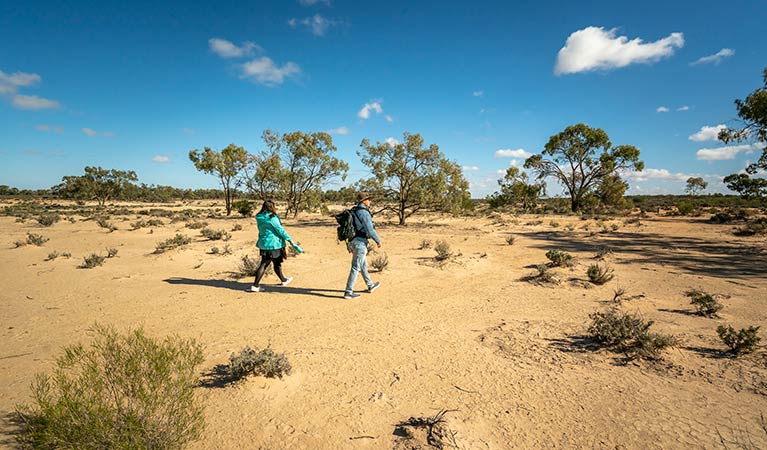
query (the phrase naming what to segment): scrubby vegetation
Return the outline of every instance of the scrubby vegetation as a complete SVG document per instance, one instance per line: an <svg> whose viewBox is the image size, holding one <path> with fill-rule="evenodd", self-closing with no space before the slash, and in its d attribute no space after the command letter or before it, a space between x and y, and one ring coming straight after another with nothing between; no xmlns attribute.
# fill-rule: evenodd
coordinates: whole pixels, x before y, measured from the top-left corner
<svg viewBox="0 0 767 450"><path fill-rule="evenodd" d="M761 339L758 335L759 326L751 326L747 328L742 328L736 331L732 326L727 326L721 325L717 327L717 333L721 340L730 350L733 354L743 354L753 352Z"/></svg>
<svg viewBox="0 0 767 450"><path fill-rule="evenodd" d="M207 227L208 227L208 222L202 221L197 221L193 222L189 222L185 224L186 228L195 229L203 229Z"/></svg>
<svg viewBox="0 0 767 450"><path fill-rule="evenodd" d="M431 248L432 244L432 241L428 239L424 239L420 241L419 249L424 250L422 249L427 249Z"/></svg>
<svg viewBox="0 0 767 450"><path fill-rule="evenodd" d="M388 267L389 261L388 257L385 253L383 254L379 254L372 258L371 263L371 267L377 271L381 272Z"/></svg>
<svg viewBox="0 0 767 450"><path fill-rule="evenodd" d="M49 238L44 237L44 236L33 233L27 233L27 235L25 243L28 244L38 246L43 246L45 242L49 242ZM19 246L17 241L17 247Z"/></svg>
<svg viewBox="0 0 767 450"><path fill-rule="evenodd" d="M235 277L239 278L248 277L255 277L257 270L259 266L259 262L251 258L247 255L243 255L235 273ZM271 269L271 264L268 268Z"/></svg>
<svg viewBox="0 0 767 450"><path fill-rule="evenodd" d="M232 254L232 251L230 245L226 244L221 250L217 247L212 247L211 250L211 254L218 255L227 255Z"/></svg>
<svg viewBox="0 0 767 450"><path fill-rule="evenodd" d="M451 247L449 243L443 240L438 240L434 246L434 249L436 253L435 260L440 261L444 261L450 258L452 255Z"/></svg>
<svg viewBox="0 0 767 450"><path fill-rule="evenodd" d="M98 266L102 266L106 258L105 256L100 255L93 253L88 256L84 257L83 263L77 267L84 269L88 269L93 268Z"/></svg>
<svg viewBox="0 0 767 450"><path fill-rule="evenodd" d="M37 221L41 226L48 227L60 221L60 215L53 213L44 213L36 218Z"/></svg>
<svg viewBox="0 0 767 450"><path fill-rule="evenodd" d="M32 404L19 407L17 414L21 426L18 439L24 448L37 449L135 449L180 450L189 442L199 438L204 427L204 408L193 390L198 378L196 368L203 360L202 348L195 341L172 337L161 340L147 337L141 328L121 336L113 328L96 325L92 330L94 338L89 347L79 344L66 347L57 360L53 374L39 374L32 384Z"/></svg>
<svg viewBox="0 0 767 450"><path fill-rule="evenodd" d="M517 238L513 235L510 235L506 237L506 242L508 245L512 245L515 243L516 239Z"/></svg>
<svg viewBox="0 0 767 450"><path fill-rule="evenodd" d="M179 247L191 243L192 239L188 237L181 234L176 234L174 237L160 242L156 245L155 254L159 254Z"/></svg>
<svg viewBox="0 0 767 450"><path fill-rule="evenodd" d="M602 266L598 264L591 264L587 270L587 274L590 282L598 285L602 285L608 282L614 278L613 269L606 264Z"/></svg>
<svg viewBox="0 0 767 450"><path fill-rule="evenodd" d="M625 353L633 358L652 359L661 359L663 350L676 346L680 343L674 336L651 332L650 328L654 322L644 320L641 316L623 312L617 309L610 309L604 312L597 312L590 315L592 322L588 328L588 333L595 341L608 348Z"/></svg>
<svg viewBox="0 0 767 450"><path fill-rule="evenodd" d="M550 265L553 267L566 266L568 267L573 265L573 257L569 253L556 249L547 251L545 256L551 261Z"/></svg>
<svg viewBox="0 0 767 450"><path fill-rule="evenodd" d="M707 317L717 317L717 314L724 306L716 300L714 296L701 290L690 290L684 294L691 299L690 303L695 307L698 314Z"/></svg>
<svg viewBox="0 0 767 450"><path fill-rule="evenodd" d="M284 353L276 353L269 347L259 350L255 350L246 345L238 354L232 354L229 359L229 363L226 367L225 375L231 380L240 380L250 375L257 376L263 376L269 378L282 378L283 376L290 375L292 371L292 367Z"/></svg>
<svg viewBox="0 0 767 450"><path fill-rule="evenodd" d="M210 240L220 240L227 241L231 239L231 234L224 230L214 230L210 228L203 228L201 231L201 235L206 238Z"/></svg>

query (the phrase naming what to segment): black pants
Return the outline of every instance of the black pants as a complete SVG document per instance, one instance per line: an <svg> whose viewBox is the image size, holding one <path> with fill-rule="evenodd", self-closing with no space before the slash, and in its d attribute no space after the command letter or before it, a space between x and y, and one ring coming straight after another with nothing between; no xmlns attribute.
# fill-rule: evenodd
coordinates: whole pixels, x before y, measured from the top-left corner
<svg viewBox="0 0 767 450"><path fill-rule="evenodd" d="M255 286L259 286L260 282L264 275L270 263L274 263L274 272L282 282L286 281L286 277L283 276L281 265L283 260L281 248L277 250L260 250L261 257L261 261L256 273L254 284Z"/></svg>

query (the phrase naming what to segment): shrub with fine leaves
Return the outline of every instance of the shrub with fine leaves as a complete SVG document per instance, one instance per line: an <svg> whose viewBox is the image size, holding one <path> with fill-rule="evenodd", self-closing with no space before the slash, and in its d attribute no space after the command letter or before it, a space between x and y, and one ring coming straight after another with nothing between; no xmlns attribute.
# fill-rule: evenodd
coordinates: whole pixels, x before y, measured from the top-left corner
<svg viewBox="0 0 767 450"><path fill-rule="evenodd" d="M724 344L729 347L731 352L737 354L741 354L753 352L761 339L758 335L759 326L751 326L747 328L742 328L736 331L732 326L725 326L721 325L717 327L717 333Z"/></svg>
<svg viewBox="0 0 767 450"><path fill-rule="evenodd" d="M718 312L723 308L723 305L716 300L713 295L700 290L692 290L685 293L685 295L691 299L690 303L695 307L698 314L707 317L716 317Z"/></svg>
<svg viewBox="0 0 767 450"><path fill-rule="evenodd" d="M569 253L556 249L547 251L546 256L551 262L551 266L571 266L573 257Z"/></svg>
<svg viewBox="0 0 767 450"><path fill-rule="evenodd" d="M239 354L232 354L228 365L226 369L226 374L229 379L236 380L240 380L249 375L262 376L269 378L281 378L286 375L290 375L292 368L284 353L276 353L269 347L259 350L255 350L248 346L241 350Z"/></svg>
<svg viewBox="0 0 767 450"><path fill-rule="evenodd" d="M646 322L641 316L619 311L615 309L611 309L604 312L597 312L590 315L592 322L588 329L588 333L593 339L606 347L628 354L633 357L648 359L660 359L663 350L669 347L674 347L678 345L678 340L673 336L651 332L650 328L654 322L650 320Z"/></svg>

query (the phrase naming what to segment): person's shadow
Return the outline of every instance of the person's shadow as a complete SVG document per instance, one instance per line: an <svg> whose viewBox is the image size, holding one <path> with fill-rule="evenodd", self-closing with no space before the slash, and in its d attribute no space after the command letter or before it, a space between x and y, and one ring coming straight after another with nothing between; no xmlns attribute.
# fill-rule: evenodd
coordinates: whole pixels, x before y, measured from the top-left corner
<svg viewBox="0 0 767 450"><path fill-rule="evenodd" d="M247 292L252 283L225 280L221 279L194 279L179 277L173 277L163 280L167 283L175 285L185 285L204 286ZM344 290L309 288L305 288L289 286L285 287L278 284L274 285L262 285L260 286L268 293L280 293L306 295L330 298L342 298L344 294ZM334 293L337 295L331 295L327 293ZM258 295L256 292L252 294Z"/></svg>

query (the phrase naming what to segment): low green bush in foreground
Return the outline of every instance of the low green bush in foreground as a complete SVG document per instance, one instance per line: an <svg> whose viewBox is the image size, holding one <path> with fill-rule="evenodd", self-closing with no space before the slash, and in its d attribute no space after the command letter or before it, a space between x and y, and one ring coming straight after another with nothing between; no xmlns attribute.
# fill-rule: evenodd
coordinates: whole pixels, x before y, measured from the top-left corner
<svg viewBox="0 0 767 450"><path fill-rule="evenodd" d="M88 347L81 344L66 347L58 359L52 374L38 374L32 385L32 404L18 407L17 412L20 425L18 440L23 448L46 449L159 449L181 449L189 442L199 438L204 427L203 405L193 392L198 380L196 367L204 361L201 346L194 341L174 336L158 339L147 337L141 328L123 335L111 327L96 325L92 328L93 340Z"/></svg>

